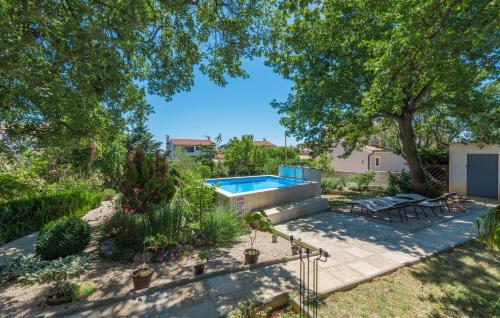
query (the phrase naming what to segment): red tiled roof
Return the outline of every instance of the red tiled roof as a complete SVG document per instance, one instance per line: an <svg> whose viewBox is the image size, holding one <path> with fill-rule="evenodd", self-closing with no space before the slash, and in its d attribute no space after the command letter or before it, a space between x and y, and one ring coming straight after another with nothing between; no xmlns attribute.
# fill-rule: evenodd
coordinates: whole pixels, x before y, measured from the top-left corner
<svg viewBox="0 0 500 318"><path fill-rule="evenodd" d="M276 147L276 145L266 140L258 141L259 140L255 140L254 139L253 144L259 146L263 146Z"/></svg>
<svg viewBox="0 0 500 318"><path fill-rule="evenodd" d="M206 139L201 140L193 139L170 139L170 143L173 145L178 146L193 146L206 145L210 145L214 143L210 140Z"/></svg>

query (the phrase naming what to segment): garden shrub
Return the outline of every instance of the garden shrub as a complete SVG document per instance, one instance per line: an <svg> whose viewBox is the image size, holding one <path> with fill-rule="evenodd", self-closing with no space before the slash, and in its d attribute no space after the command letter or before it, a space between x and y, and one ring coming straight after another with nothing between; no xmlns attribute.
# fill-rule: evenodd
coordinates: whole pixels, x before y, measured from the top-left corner
<svg viewBox="0 0 500 318"><path fill-rule="evenodd" d="M85 299L95 292L97 290L97 286L94 283L90 282L77 283L61 280L59 280L49 287L46 294L46 298L50 299L53 298L58 298L65 297L72 301Z"/></svg>
<svg viewBox="0 0 500 318"><path fill-rule="evenodd" d="M360 188L358 183L351 181L347 182L346 181L345 187L347 190L356 191L361 191L361 188Z"/></svg>
<svg viewBox="0 0 500 318"><path fill-rule="evenodd" d="M0 244L14 240L23 236L39 230L49 222L64 216L74 216L81 217L90 210L98 207L102 200L102 193L98 192L86 192L78 191L76 192L67 192L26 199L16 200L0 203Z"/></svg>
<svg viewBox="0 0 500 318"><path fill-rule="evenodd" d="M244 234L247 227L237 214L235 210L225 206L219 206L213 211L204 213L202 217L201 230L201 234L205 244L212 245L225 245L234 241L234 239L240 235Z"/></svg>
<svg viewBox="0 0 500 318"><path fill-rule="evenodd" d="M40 283L76 277L91 269L92 256L86 253L78 255L71 255L60 259L45 261L41 260L39 255L22 256L16 257L8 261L0 272L0 285L4 284L15 279L18 282L27 284Z"/></svg>
<svg viewBox="0 0 500 318"><path fill-rule="evenodd" d="M343 177L327 177L323 179L322 178L321 185L322 193L325 194L329 193L333 190L341 190L345 187L346 181L347 180Z"/></svg>
<svg viewBox="0 0 500 318"><path fill-rule="evenodd" d="M50 260L75 254L81 253L90 242L91 236L91 228L85 221L77 217L72 217L68 218L64 218L54 222L43 228L38 237L35 243L35 251L43 260Z"/></svg>
<svg viewBox="0 0 500 318"><path fill-rule="evenodd" d="M357 190L358 191L362 191L367 190L369 185L375 180L376 173L374 171L370 171L368 172L354 175L350 180L358 185Z"/></svg>
<svg viewBox="0 0 500 318"><path fill-rule="evenodd" d="M115 190L113 189L107 188L103 190L103 200L106 201L112 200L116 195L117 194Z"/></svg>
<svg viewBox="0 0 500 318"><path fill-rule="evenodd" d="M174 195L175 191L175 187L173 179L168 172L168 161L166 156L156 152L155 154L145 153L142 149L138 148L129 154L125 162L124 174L119 191L123 194L122 203L124 210L139 213L144 213L148 211L152 205L163 204L168 203Z"/></svg>
<svg viewBox="0 0 500 318"><path fill-rule="evenodd" d="M149 213L137 214L120 211L115 214L101 227L104 237L114 237L119 245L126 247L131 247L137 250L141 249L145 238L160 235L165 236L168 241L174 243L180 243L184 238L184 228L186 223L185 210L180 201L173 201L173 202L152 207Z"/></svg>
<svg viewBox="0 0 500 318"><path fill-rule="evenodd" d="M388 180L388 186L386 190L386 194L393 196L397 194L404 193L409 193L413 192L411 185L411 179L409 173L405 172L406 171L402 171L398 173L389 173Z"/></svg>

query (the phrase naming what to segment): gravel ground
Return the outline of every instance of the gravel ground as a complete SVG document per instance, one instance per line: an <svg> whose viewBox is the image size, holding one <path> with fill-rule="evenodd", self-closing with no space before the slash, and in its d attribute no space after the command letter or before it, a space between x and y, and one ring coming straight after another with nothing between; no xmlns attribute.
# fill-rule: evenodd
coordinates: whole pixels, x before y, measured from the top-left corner
<svg viewBox="0 0 500 318"><path fill-rule="evenodd" d="M44 304L44 293L49 285L45 284L23 285L15 283L11 283L0 290L0 317L29 317L48 310L62 310L77 306L80 302L76 302L55 307L49 307ZM87 299L89 300L102 299L125 294L133 290L133 286L130 274L139 263L129 262L110 261L97 257L92 270L74 281L91 281L99 287L96 292ZM209 250L209 261L205 268L206 273L242 265L244 261L243 251L250 247L248 235L242 235L232 246L216 248ZM193 267L197 261L198 250L194 249L178 261L151 264L155 271L151 287L179 279L193 277ZM270 233L258 233L254 247L260 250L259 262L291 256L290 243L286 240L278 236L278 243L272 243ZM89 248L88 251L95 253L96 249L95 241Z"/></svg>

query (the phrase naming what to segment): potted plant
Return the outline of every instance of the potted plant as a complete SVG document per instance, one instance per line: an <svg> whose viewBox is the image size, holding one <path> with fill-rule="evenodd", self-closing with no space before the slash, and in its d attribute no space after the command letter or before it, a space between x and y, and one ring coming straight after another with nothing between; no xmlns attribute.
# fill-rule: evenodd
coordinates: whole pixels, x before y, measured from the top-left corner
<svg viewBox="0 0 500 318"><path fill-rule="evenodd" d="M245 264L253 264L257 263L260 251L253 247L259 230L263 232L267 232L273 234L275 233L274 228L270 221L268 220L267 216L263 210L247 214L245 218L246 223L254 229L249 233L250 241L250 248L244 251L245 259Z"/></svg>
<svg viewBox="0 0 500 318"><path fill-rule="evenodd" d="M204 273L204 270L205 264L208 260L208 252L204 251L202 251L198 253L198 262L194 267L194 274L196 275L200 275Z"/></svg>
<svg viewBox="0 0 500 318"><path fill-rule="evenodd" d="M153 269L149 267L149 265L145 263L142 263L138 268L133 271L132 276L134 288L136 290L148 288L150 285L153 273Z"/></svg>

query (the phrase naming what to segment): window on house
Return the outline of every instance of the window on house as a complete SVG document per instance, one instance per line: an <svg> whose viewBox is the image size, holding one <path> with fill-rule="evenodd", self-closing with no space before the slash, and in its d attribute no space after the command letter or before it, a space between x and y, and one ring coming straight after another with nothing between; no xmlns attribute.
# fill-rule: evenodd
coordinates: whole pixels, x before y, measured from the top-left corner
<svg viewBox="0 0 500 318"><path fill-rule="evenodd" d="M380 157L375 157L375 165L376 167L380 167Z"/></svg>
<svg viewBox="0 0 500 318"><path fill-rule="evenodd" d="M185 147L186 152L189 153L194 153L195 151L195 147L193 146L187 146L189 147Z"/></svg>

